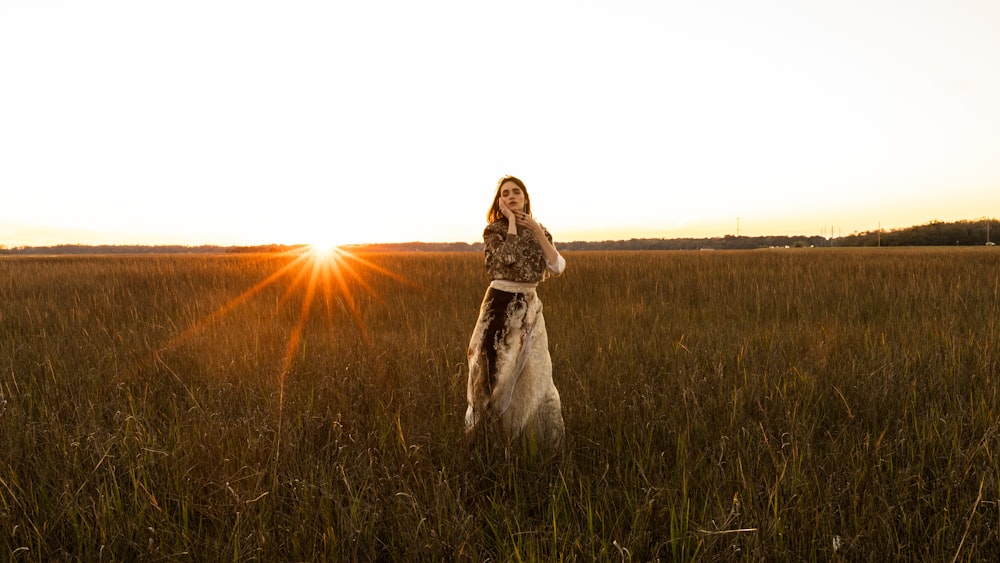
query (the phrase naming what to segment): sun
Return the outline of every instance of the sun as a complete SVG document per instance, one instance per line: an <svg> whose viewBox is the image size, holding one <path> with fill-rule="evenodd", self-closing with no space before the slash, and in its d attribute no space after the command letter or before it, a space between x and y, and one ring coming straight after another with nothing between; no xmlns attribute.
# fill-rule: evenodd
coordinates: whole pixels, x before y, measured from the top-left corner
<svg viewBox="0 0 1000 563"><path fill-rule="evenodd" d="M333 233L325 231L321 232L313 231L303 238L307 243L305 247L306 252L311 259L315 262L335 262L342 256L345 243L343 238L338 236L341 233Z"/></svg>
<svg viewBox="0 0 1000 563"><path fill-rule="evenodd" d="M340 253L340 244L335 242L327 241L317 242L308 244L308 251L314 260L328 260L336 257L336 255Z"/></svg>

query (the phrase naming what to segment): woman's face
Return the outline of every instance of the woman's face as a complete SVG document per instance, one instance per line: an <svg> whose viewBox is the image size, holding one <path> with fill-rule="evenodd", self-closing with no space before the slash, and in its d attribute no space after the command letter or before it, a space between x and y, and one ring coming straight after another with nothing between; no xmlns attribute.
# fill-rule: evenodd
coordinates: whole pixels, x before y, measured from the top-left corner
<svg viewBox="0 0 1000 563"><path fill-rule="evenodd" d="M525 202L525 195L523 190L515 182L509 181L502 184L499 197L506 207L513 211L520 211L524 210Z"/></svg>

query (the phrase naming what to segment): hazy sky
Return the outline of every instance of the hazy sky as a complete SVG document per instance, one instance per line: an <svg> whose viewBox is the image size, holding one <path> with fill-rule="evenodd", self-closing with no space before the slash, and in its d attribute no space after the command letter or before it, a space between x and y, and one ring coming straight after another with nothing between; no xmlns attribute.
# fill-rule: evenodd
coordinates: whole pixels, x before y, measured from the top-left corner
<svg viewBox="0 0 1000 563"><path fill-rule="evenodd" d="M996 0L905 0L450 2L0 0L0 243L8 246L70 243L254 244L276 242L478 241L497 178L514 173L527 183L536 216L561 240L725 235L740 234L833 234L1000 215L1000 2Z"/></svg>

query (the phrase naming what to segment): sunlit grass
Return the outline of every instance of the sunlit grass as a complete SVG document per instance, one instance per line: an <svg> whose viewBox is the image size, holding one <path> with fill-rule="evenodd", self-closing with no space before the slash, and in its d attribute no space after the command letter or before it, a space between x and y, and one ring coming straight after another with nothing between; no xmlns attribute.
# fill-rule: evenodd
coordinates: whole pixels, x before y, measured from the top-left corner
<svg viewBox="0 0 1000 563"><path fill-rule="evenodd" d="M289 255L3 258L0 266L0 555L17 560L649 560L980 560L992 557L998 545L997 406L1000 402L1000 257L986 249L879 250L693 253L570 253L567 273L541 286L553 360L567 426L566 453L556 461L465 448L461 430L465 391L465 350L486 282L480 254L338 254L318 259L309 251Z"/></svg>

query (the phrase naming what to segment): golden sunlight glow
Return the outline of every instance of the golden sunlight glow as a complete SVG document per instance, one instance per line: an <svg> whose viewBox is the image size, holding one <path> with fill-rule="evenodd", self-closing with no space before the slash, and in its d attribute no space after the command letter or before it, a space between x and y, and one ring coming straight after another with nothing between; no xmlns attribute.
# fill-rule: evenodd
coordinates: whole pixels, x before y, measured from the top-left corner
<svg viewBox="0 0 1000 563"><path fill-rule="evenodd" d="M340 252L339 245L333 242L321 242L317 243L313 243L308 246L308 250L311 255L311 258L316 261L328 261L336 258Z"/></svg>
<svg viewBox="0 0 1000 563"><path fill-rule="evenodd" d="M299 349L308 318L319 309L331 320L335 312L335 302L339 302L351 316L363 334L367 332L353 292L359 290L374 295L374 291L368 280L373 275L383 275L403 284L410 284L405 278L359 255L336 246L310 245L306 247L272 255L278 258L277 267L273 272L169 340L162 350L171 349L201 332L210 325L219 321L239 306L251 300L267 287L275 285L285 288L285 297L277 307L283 307L294 296L301 295L301 301L298 305L298 319L290 331L279 375L282 383L291 369L295 353Z"/></svg>

